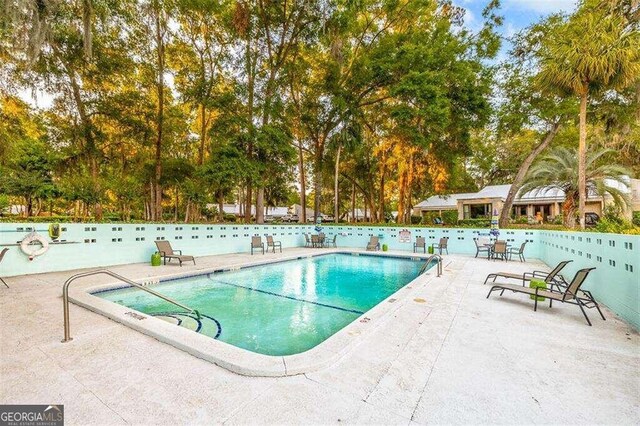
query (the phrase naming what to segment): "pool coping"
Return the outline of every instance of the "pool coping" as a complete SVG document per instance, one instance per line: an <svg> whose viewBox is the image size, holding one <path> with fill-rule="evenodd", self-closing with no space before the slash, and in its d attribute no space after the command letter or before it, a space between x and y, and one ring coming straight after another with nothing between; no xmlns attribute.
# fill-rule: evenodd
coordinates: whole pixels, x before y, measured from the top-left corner
<svg viewBox="0 0 640 426"><path fill-rule="evenodd" d="M416 286L426 284L435 277L435 270L432 268L403 286L327 339L307 351L298 354L281 356L266 355L252 352L192 331L152 316L101 298L93 294L124 287L118 282L82 288L69 288L69 299L75 304L102 315L133 329L235 373L247 376L278 377L298 375L324 368L336 362L355 347L390 315L401 307L411 296L410 290ZM343 254L427 260L430 255L413 253L407 254L380 252L367 252L339 249L331 249L316 253L286 256L276 259L257 261L243 261L224 268L213 268L174 274L165 274L134 281L152 281L157 280L168 281L213 273L223 272L331 254Z"/></svg>

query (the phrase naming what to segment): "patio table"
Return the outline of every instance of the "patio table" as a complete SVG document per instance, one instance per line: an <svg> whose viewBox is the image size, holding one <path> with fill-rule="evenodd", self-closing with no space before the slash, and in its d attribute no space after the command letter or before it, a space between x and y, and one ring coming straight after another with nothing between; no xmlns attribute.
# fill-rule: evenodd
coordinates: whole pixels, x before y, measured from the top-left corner
<svg viewBox="0 0 640 426"><path fill-rule="evenodd" d="M311 235L311 239L312 247L317 248L322 248L324 244L325 238L325 236L323 235Z"/></svg>

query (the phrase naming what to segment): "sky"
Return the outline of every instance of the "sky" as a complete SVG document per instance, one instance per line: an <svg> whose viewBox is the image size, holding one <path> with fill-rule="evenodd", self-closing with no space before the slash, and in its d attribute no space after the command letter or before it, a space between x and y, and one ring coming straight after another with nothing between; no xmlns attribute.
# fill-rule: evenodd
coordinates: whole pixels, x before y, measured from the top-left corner
<svg viewBox="0 0 640 426"><path fill-rule="evenodd" d="M504 37L509 37L533 23L550 14L558 12L572 12L576 6L576 0L501 0L501 8L499 13L504 17L504 23L499 30ZM490 0L453 0L454 4L465 9L465 26L474 31L480 30L483 22L482 11ZM52 102L52 97L48 94L40 92L34 98L31 90L20 92L22 98L33 105L42 108L48 108ZM505 58L510 46L504 42L497 60L499 61Z"/></svg>
<svg viewBox="0 0 640 426"><path fill-rule="evenodd" d="M505 18L502 26L499 30L504 37L509 37L533 23L550 14L560 12L565 12L569 13L575 10L576 6L576 0L501 0L501 7L498 13ZM454 4L465 9L465 26L472 30L477 31L482 27L483 20L482 15L482 11L489 2L489 0L453 0ZM505 43L502 49L501 56L507 53L509 46Z"/></svg>

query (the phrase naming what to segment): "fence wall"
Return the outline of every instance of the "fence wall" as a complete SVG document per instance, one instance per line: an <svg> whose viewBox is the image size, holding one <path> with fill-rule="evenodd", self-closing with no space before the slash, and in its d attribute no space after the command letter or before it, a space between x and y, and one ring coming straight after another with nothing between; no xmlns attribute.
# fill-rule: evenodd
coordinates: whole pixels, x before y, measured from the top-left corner
<svg viewBox="0 0 640 426"><path fill-rule="evenodd" d="M620 316L633 325L636 329L640 329L640 236L613 234L573 232L539 231L541 246L540 259L549 265L555 264L561 260L568 259L574 260L566 268L566 276L570 276L580 268L597 267L591 273L585 286L593 293L597 300L606 305Z"/></svg>
<svg viewBox="0 0 640 426"><path fill-rule="evenodd" d="M175 248L196 256L230 253L248 252L251 235L272 235L286 247L304 246L304 233L314 233L314 225L248 225L238 224L212 225L170 224L63 224L62 244L52 244L46 254L29 261L17 245L33 228L43 236L47 235L48 224L0 223L0 246L9 246L10 250L0 265L0 276L10 276L130 263L148 262L155 249L154 240L159 239L169 240ZM596 268L585 285L599 300L640 330L640 236L531 230L502 230L500 236L515 247L527 240L525 253L528 259L538 258L551 266L564 259L575 260L565 270L570 277L577 269L595 266ZM474 237L487 235L488 229L424 228L411 228L339 225L322 227L328 239L337 234L337 247L364 248L371 235L379 236L381 244L386 244L390 250L412 251L415 237L424 236L428 246L443 237L449 237L449 252L459 254L475 254Z"/></svg>

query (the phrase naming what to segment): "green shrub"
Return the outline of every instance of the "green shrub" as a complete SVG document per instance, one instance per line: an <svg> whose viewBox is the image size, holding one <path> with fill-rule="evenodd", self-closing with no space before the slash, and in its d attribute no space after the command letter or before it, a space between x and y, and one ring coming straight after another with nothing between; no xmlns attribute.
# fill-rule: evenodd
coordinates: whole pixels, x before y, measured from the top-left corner
<svg viewBox="0 0 640 426"><path fill-rule="evenodd" d="M638 230L631 222L624 220L618 217L608 217L606 216L601 218L593 229L597 232L610 233L635 233L633 229Z"/></svg>
<svg viewBox="0 0 640 426"><path fill-rule="evenodd" d="M413 225L417 225L421 223L422 219L422 217L420 216L416 216L412 215L411 218L411 224Z"/></svg>
<svg viewBox="0 0 640 426"><path fill-rule="evenodd" d="M521 216L514 220L514 223L519 224L527 224L528 222L528 218L525 216Z"/></svg>
<svg viewBox="0 0 640 426"><path fill-rule="evenodd" d="M636 226L640 226L640 211L634 211L633 214L632 223Z"/></svg>
<svg viewBox="0 0 640 426"><path fill-rule="evenodd" d="M233 214L224 214L224 221L227 222L236 222L237 217Z"/></svg>
<svg viewBox="0 0 640 426"><path fill-rule="evenodd" d="M427 212L423 213L421 224L428 226L433 226L436 218L440 217L446 226L453 225L457 223L458 218L458 214L457 210L447 210L442 212L442 216L436 211Z"/></svg>
<svg viewBox="0 0 640 426"><path fill-rule="evenodd" d="M486 228L490 227L491 223L491 220L482 218L483 219L466 219L458 220L457 225L463 227L469 227Z"/></svg>
<svg viewBox="0 0 640 426"><path fill-rule="evenodd" d="M64 223L75 222L82 222L84 221L80 219L76 220L71 216L33 216L29 217L15 216L6 216L0 218L0 222L4 222L6 223L10 222L21 223L53 223L60 222ZM94 222L90 217L83 222Z"/></svg>

